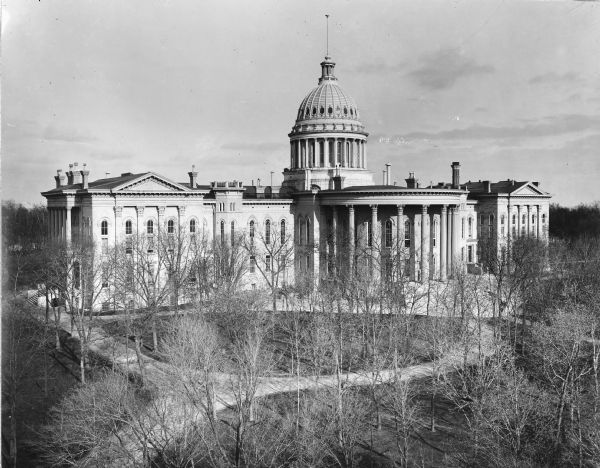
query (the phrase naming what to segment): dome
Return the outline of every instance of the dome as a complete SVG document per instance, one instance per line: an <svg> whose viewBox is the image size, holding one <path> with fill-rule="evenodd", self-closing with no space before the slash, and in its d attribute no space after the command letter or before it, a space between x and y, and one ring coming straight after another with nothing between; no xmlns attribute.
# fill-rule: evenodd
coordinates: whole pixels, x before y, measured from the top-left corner
<svg viewBox="0 0 600 468"><path fill-rule="evenodd" d="M325 60L321 62L322 74L318 82L318 86L312 89L301 102L297 114L295 124L290 135L301 133L319 131L331 131L354 132L366 135L363 124L359 120L360 116L359 111L353 98L344 91L333 74L335 63L326 55Z"/></svg>
<svg viewBox="0 0 600 468"><path fill-rule="evenodd" d="M355 100L347 94L336 81L328 80L322 82L310 92L303 100L298 110L297 122L308 120L328 119L359 120L359 115Z"/></svg>

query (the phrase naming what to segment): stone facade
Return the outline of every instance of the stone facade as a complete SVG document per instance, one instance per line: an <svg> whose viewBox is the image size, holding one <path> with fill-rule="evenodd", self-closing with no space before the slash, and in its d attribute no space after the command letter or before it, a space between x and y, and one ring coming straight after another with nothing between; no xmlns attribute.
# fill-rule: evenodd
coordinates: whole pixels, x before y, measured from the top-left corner
<svg viewBox="0 0 600 468"><path fill-rule="evenodd" d="M422 187L411 172L404 186L392 184L390 164L385 167L383 184L376 185L367 166L367 134L354 100L342 89L333 73L335 63L327 56L321 64L322 73L317 85L302 102L290 135L289 167L283 170L284 180L281 187L246 185L238 181L214 182L209 185L198 185L196 171L192 168L187 182L178 183L151 172L101 179L90 182L88 168L71 165L65 176L60 169L55 177L57 187L42 194L47 200L51 236L69 242L79 236L91 236L99 247L116 245L132 234L148 231L150 225L166 230L172 226L205 236L215 242L229 242L232 236L264 236L267 230L293 244L295 259L281 281L292 284L299 274L309 274L317 281L342 271L353 273L361 252L369 251L376 262L369 267L378 274L384 274L389 261L401 259L403 272L413 281L446 280L457 267L476 266L481 238L493 238L498 252L507 247L511 238L528 235L547 240L549 220L548 213L550 195L540 189L538 182L489 181L460 183L459 163L452 163L451 182ZM246 288L261 288L266 286L263 276L249 268L243 283Z"/></svg>

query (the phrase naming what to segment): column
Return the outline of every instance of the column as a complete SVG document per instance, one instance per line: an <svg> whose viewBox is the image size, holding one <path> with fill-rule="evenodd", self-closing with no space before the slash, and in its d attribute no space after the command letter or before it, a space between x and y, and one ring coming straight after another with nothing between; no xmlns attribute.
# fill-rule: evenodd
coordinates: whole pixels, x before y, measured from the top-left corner
<svg viewBox="0 0 600 468"><path fill-rule="evenodd" d="M71 243L71 207L67 207L65 211L65 239L68 245L69 244Z"/></svg>
<svg viewBox="0 0 600 468"><path fill-rule="evenodd" d="M361 167L366 168L367 166L367 152L366 141L363 141L362 143L363 149L362 154L363 152L363 166Z"/></svg>
<svg viewBox="0 0 600 468"><path fill-rule="evenodd" d="M536 236L538 240L541 239L541 218L540 205L536 205L536 218L537 216L536 223Z"/></svg>
<svg viewBox="0 0 600 468"><path fill-rule="evenodd" d="M379 256L377 252L377 248L381 248L381 245L379 241L378 222L377 215L378 209L378 205L371 205L371 240L372 240L370 248L372 258L374 262ZM374 265L372 264L371 272L375 272Z"/></svg>
<svg viewBox="0 0 600 468"><path fill-rule="evenodd" d="M318 138L315 138L315 167L321 167L321 163L320 158L321 160L320 142Z"/></svg>
<svg viewBox="0 0 600 468"><path fill-rule="evenodd" d="M352 276L354 272L354 267L355 245L355 211L353 205L348 205L349 215L349 254L350 252L349 259L349 275Z"/></svg>
<svg viewBox="0 0 600 468"><path fill-rule="evenodd" d="M447 248L446 244L447 240L447 205L443 205L441 210L440 223L440 281L446 281L447 277L447 261L446 263Z"/></svg>
<svg viewBox="0 0 600 468"><path fill-rule="evenodd" d="M517 236L515 237L520 237L521 235L521 226L522 222L521 217L521 206L519 205L517 205Z"/></svg>
<svg viewBox="0 0 600 468"><path fill-rule="evenodd" d="M301 167L301 145L300 140L295 140L295 168L297 169Z"/></svg>
<svg viewBox="0 0 600 468"><path fill-rule="evenodd" d="M531 206L529 205L526 206L527 212L527 221L526 225L527 233L527 237L531 236Z"/></svg>
<svg viewBox="0 0 600 468"><path fill-rule="evenodd" d="M338 216L337 207L332 205L332 251L331 253L333 257L333 261L332 262L334 271L334 275L337 275L338 266L337 263L337 243L338 231L337 233Z"/></svg>
<svg viewBox="0 0 600 468"><path fill-rule="evenodd" d="M118 245L120 242L121 235L123 231L122 220L122 211L123 207L119 206L114 206L114 245Z"/></svg>
<svg viewBox="0 0 600 468"><path fill-rule="evenodd" d="M294 165L294 142L292 141L290 141L290 169L293 169Z"/></svg>
<svg viewBox="0 0 600 468"><path fill-rule="evenodd" d="M330 167L329 154L329 141L326 137L324 140L324 151L325 167Z"/></svg>
<svg viewBox="0 0 600 468"><path fill-rule="evenodd" d="M333 139L334 143L333 145L334 159L334 167L338 167L337 166L339 162L338 145L338 139L336 138Z"/></svg>
<svg viewBox="0 0 600 468"><path fill-rule="evenodd" d="M144 207L136 207L136 236L141 237L143 233L142 232L142 228L141 224L144 212Z"/></svg>
<svg viewBox="0 0 600 468"><path fill-rule="evenodd" d="M399 278L403 277L404 267L404 233L404 224L403 205L397 205L396 233L397 267L398 276Z"/></svg>
<svg viewBox="0 0 600 468"><path fill-rule="evenodd" d="M452 231L452 251L451 255L453 264L452 263L453 271L457 269L459 261L459 251L460 253L459 245L460 233L461 225L459 217L459 207L455 206L453 210Z"/></svg>
<svg viewBox="0 0 600 468"><path fill-rule="evenodd" d="M421 262L420 266L421 272L421 282L425 282L428 278L429 268L429 222L428 205L422 205L421 222Z"/></svg>

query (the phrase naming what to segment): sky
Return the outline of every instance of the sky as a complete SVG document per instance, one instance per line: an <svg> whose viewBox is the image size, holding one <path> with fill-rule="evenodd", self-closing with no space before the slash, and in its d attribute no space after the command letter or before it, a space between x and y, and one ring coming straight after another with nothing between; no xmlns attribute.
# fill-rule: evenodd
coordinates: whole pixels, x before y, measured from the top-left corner
<svg viewBox="0 0 600 468"><path fill-rule="evenodd" d="M1 154L2 198L30 204L43 202L40 192L53 188L56 169L67 170L70 162L87 163L91 180L123 173L152 171L178 182L187 181L187 173L195 164L200 184L216 180L268 181L273 170L274 184L281 183L283 169L289 162L289 134L302 99L317 83L325 50L325 13L330 15L329 53L337 63L335 73L345 91L355 99L369 135L368 164L379 183L385 163L391 163L392 178L401 184L411 171L423 184L451 180L450 162L461 162L461 181L514 179L538 181L557 203L569 206L600 200L600 1L337 1L321 0L285 1L3 0L1 41L2 67L2 129Z"/></svg>

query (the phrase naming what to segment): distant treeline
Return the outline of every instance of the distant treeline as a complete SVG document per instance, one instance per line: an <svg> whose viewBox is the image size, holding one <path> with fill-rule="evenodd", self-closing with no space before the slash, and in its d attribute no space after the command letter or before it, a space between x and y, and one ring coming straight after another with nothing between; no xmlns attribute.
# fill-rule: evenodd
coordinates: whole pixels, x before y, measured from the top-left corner
<svg viewBox="0 0 600 468"><path fill-rule="evenodd" d="M566 240L572 240L583 237L596 237L600 236L600 202L588 205L582 204L574 208L564 207L557 204L551 204L550 209L550 235L559 238Z"/></svg>
<svg viewBox="0 0 600 468"><path fill-rule="evenodd" d="M20 248L29 248L32 246L40 246L45 240L47 233L47 226L46 207L42 205L36 205L30 208L10 200L2 202L2 235L5 248L11 249Z"/></svg>

